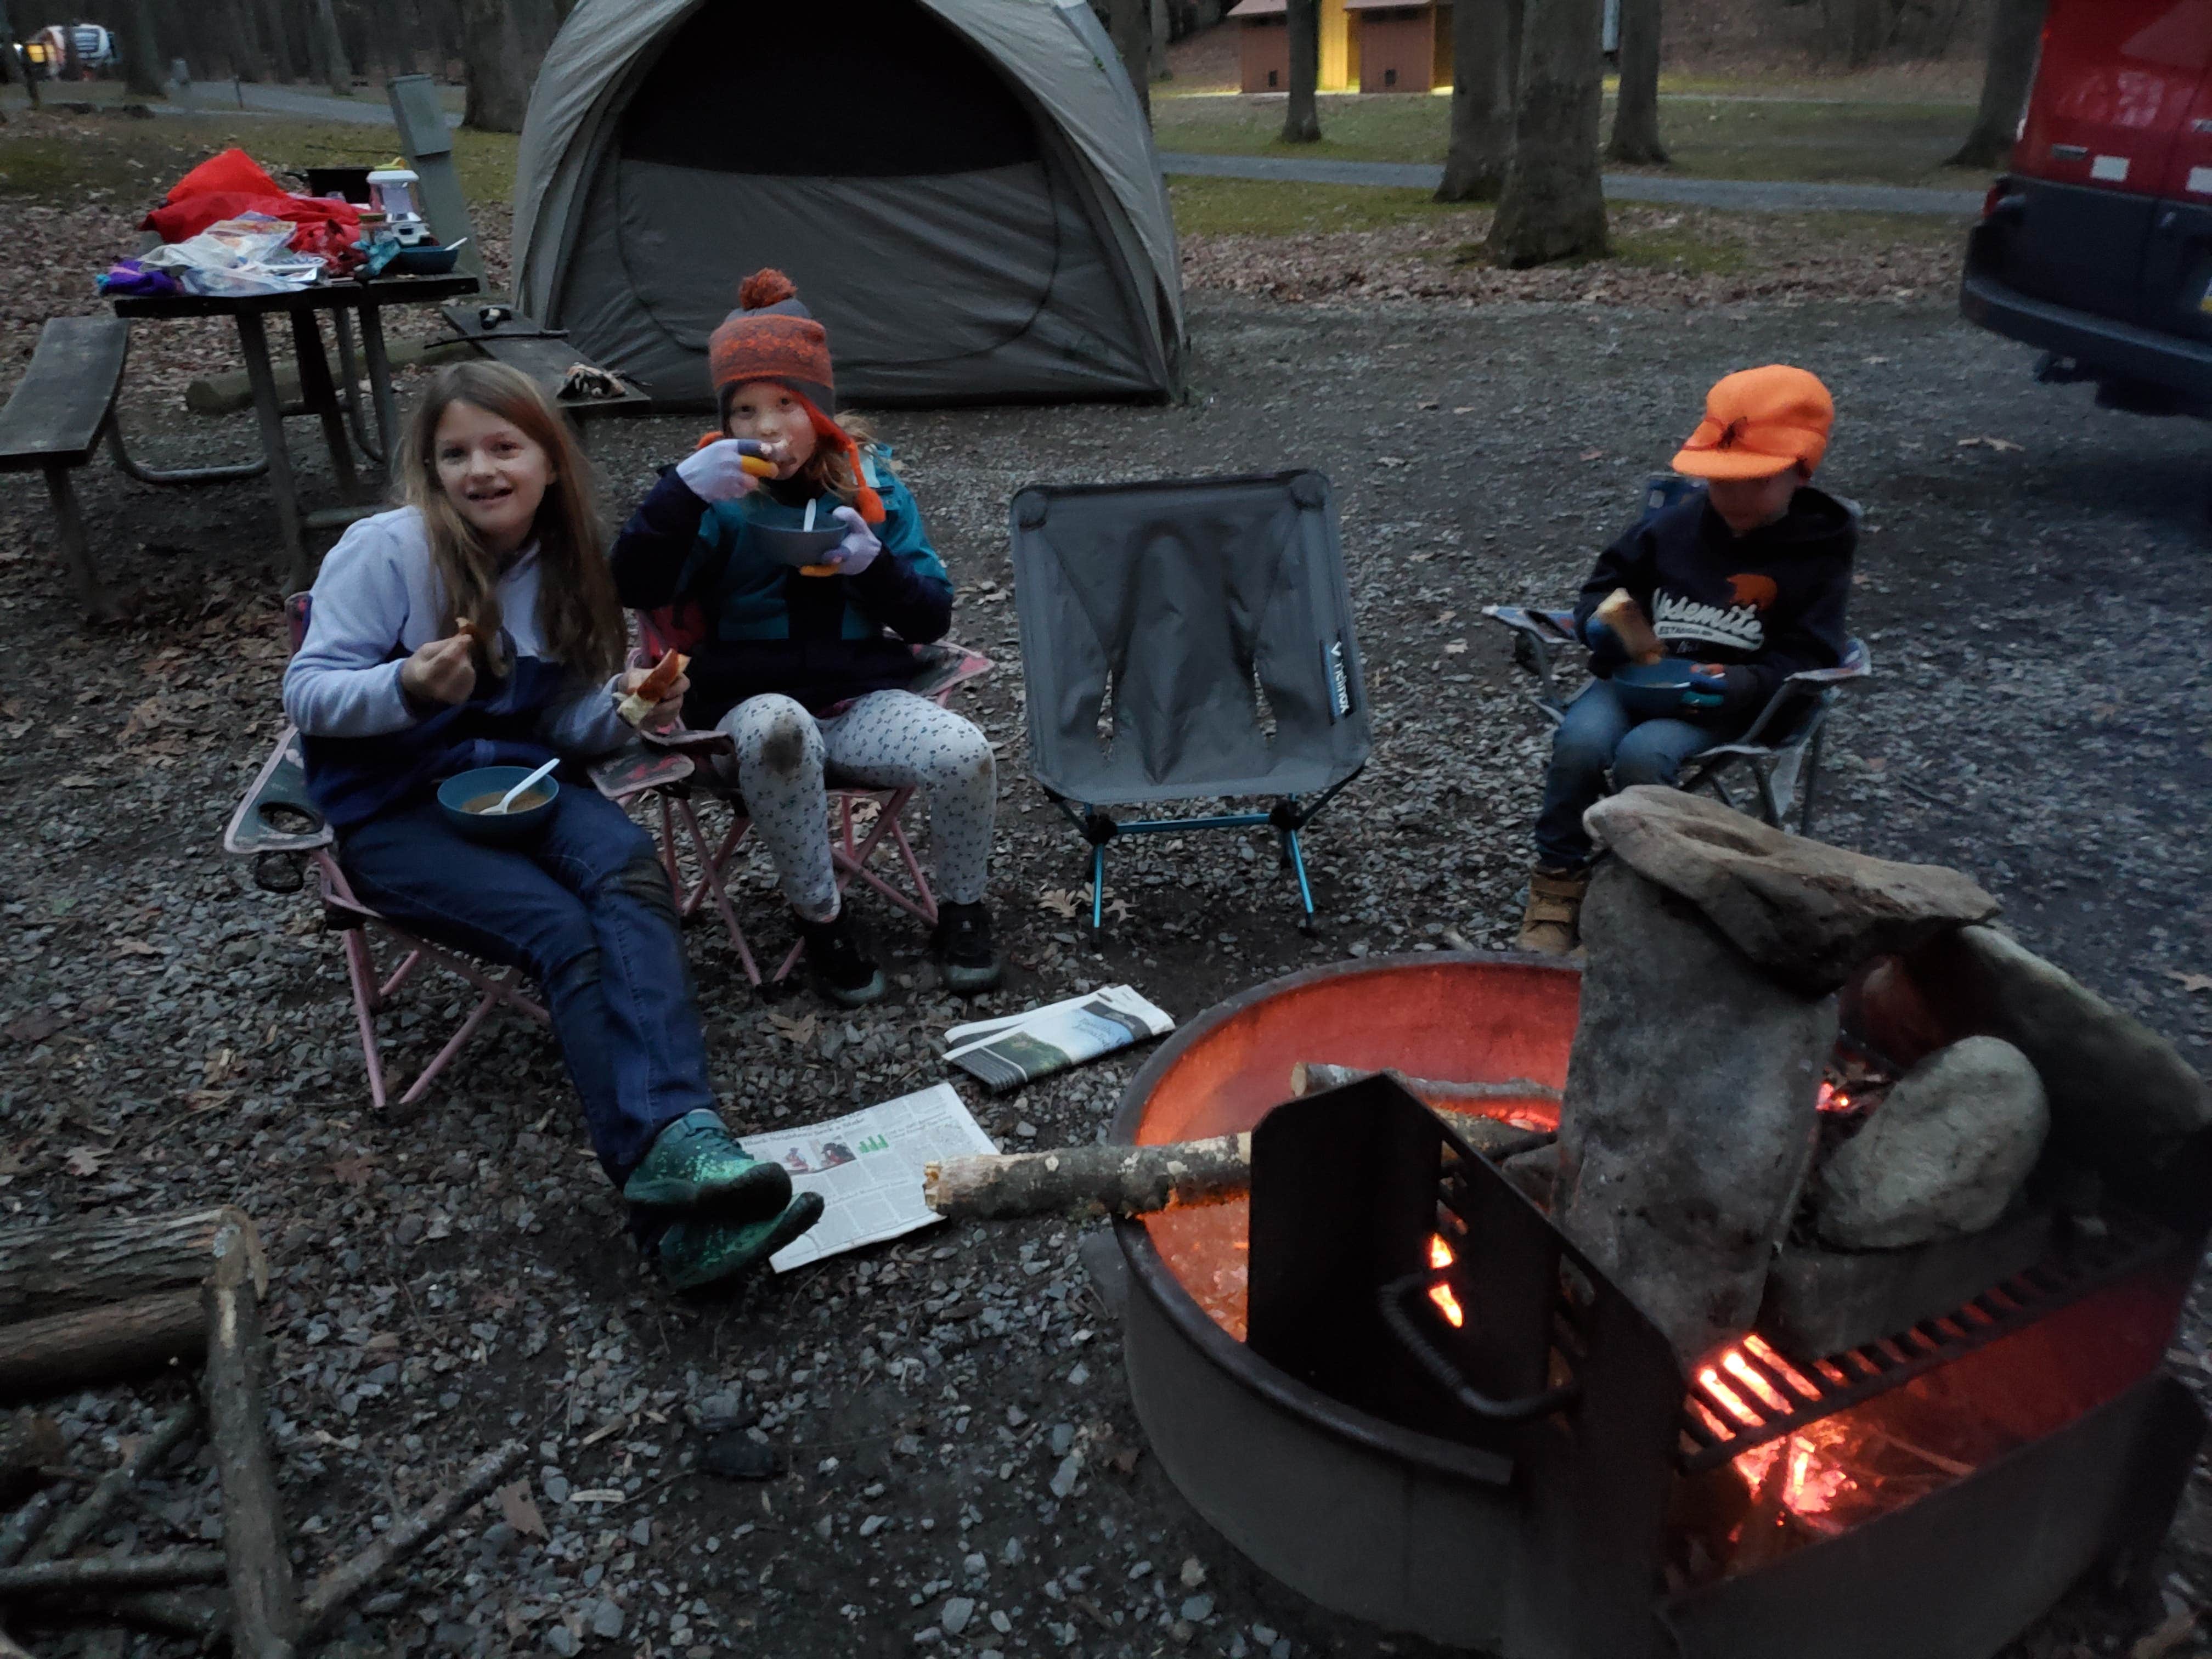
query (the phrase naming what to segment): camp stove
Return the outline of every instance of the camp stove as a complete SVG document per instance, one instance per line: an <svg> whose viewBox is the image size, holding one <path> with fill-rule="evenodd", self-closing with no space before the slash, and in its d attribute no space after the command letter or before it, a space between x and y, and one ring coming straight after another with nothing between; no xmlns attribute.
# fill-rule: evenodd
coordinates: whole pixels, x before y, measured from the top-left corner
<svg viewBox="0 0 2212 1659"><path fill-rule="evenodd" d="M1191 1502L1246 1555L1319 1602L1386 1626L1517 1659L1988 1659L2088 1571L2146 1560L2168 1526L2206 1420L2187 1389L2161 1370L2212 1221L2201 1178L2142 1179L2092 1225L2057 1231L2045 1258L1980 1288L1954 1308L1839 1352L1810 1353L1763 1329L1689 1363L1534 1202L1398 1085L1381 1076L1271 1107L1290 1056L1377 1065L1394 1026L1405 1072L1563 1079L1578 987L1572 970L1508 958L1427 957L1315 969L1231 1001L1177 1034L1130 1086L1116 1133L1142 1143L1255 1125L1250 1202L1117 1224L1133 1273L1127 1348L1134 1402L1164 1468Z"/></svg>

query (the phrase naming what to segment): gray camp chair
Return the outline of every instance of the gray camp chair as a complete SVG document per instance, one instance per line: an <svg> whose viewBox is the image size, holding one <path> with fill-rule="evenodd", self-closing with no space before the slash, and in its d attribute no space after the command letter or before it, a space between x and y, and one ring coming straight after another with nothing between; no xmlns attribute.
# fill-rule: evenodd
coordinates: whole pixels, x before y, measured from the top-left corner
<svg viewBox="0 0 2212 1659"><path fill-rule="evenodd" d="M1030 486L1015 495L1010 514L1032 769L1042 787L1091 845L1093 928L1103 924L1106 847L1118 835L1269 826L1277 830L1309 919L1315 910L1298 833L1363 768L1370 749L1370 727L1332 489L1321 472L1302 471L1255 477L1089 486ZM1118 822L1105 808L1204 799L1274 797L1268 811Z"/></svg>

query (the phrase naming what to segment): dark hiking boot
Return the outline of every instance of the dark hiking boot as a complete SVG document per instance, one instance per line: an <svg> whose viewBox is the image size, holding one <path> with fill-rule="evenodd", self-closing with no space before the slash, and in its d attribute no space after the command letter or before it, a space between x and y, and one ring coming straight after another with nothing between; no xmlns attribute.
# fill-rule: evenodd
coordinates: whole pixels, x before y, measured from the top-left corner
<svg viewBox="0 0 2212 1659"><path fill-rule="evenodd" d="M1516 945L1523 951L1563 957L1573 954L1579 946L1578 918L1591 876L1588 868L1564 872L1540 866L1531 870L1528 880L1528 896Z"/></svg>
<svg viewBox="0 0 2212 1659"><path fill-rule="evenodd" d="M972 994L989 989L1000 983L1002 968L992 945L990 917L983 903L941 903L931 941L931 951L939 964L944 985L957 994Z"/></svg>
<svg viewBox="0 0 2212 1659"><path fill-rule="evenodd" d="M887 991L885 978L877 963L865 952L852 931L848 913L842 910L828 921L816 922L801 919L799 926L805 945L805 959L813 983L822 995L842 1007L857 1008L880 1000Z"/></svg>
<svg viewBox="0 0 2212 1659"><path fill-rule="evenodd" d="M804 1192L796 1195L778 1216L743 1223L693 1214L681 1218L661 1236L654 1255L665 1282L672 1291L685 1292L724 1285L755 1267L811 1229L821 1218L825 1205L819 1193Z"/></svg>
<svg viewBox="0 0 2212 1659"><path fill-rule="evenodd" d="M670 1209L712 1208L722 1219L743 1221L775 1216L783 1210L792 1198L789 1174L781 1164L757 1159L746 1154L714 1112L702 1108L666 1124L622 1188L624 1200L639 1206Z"/></svg>

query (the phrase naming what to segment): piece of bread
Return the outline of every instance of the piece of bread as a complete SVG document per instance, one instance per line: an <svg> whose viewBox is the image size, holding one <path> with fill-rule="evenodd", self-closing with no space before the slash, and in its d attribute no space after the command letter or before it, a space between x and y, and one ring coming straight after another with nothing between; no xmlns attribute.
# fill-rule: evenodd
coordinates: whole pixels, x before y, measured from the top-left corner
<svg viewBox="0 0 2212 1659"><path fill-rule="evenodd" d="M641 726L668 693L688 665L689 657L672 650L667 652L635 690L619 700L617 711L623 720L635 726Z"/></svg>
<svg viewBox="0 0 2212 1659"><path fill-rule="evenodd" d="M1616 589L1595 607L1595 617L1610 627L1621 641L1632 661L1641 664L1656 663L1665 656L1664 646L1653 630L1640 605L1624 589Z"/></svg>

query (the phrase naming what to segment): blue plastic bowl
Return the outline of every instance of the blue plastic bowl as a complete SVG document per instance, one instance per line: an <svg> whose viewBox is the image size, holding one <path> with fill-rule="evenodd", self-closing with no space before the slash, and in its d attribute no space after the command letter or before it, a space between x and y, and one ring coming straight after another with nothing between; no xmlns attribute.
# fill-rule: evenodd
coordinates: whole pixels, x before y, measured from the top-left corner
<svg viewBox="0 0 2212 1659"><path fill-rule="evenodd" d="M436 795L447 819L466 838L489 844L510 844L521 842L542 831L549 822L561 787L552 775L540 781L504 815L486 816L482 809L494 805L535 768L504 765L471 769L442 781Z"/></svg>
<svg viewBox="0 0 2212 1659"><path fill-rule="evenodd" d="M459 244L450 246L425 246L403 248L395 254L386 268L386 271L401 275L421 276L449 274L457 267Z"/></svg>
<svg viewBox="0 0 2212 1659"><path fill-rule="evenodd" d="M828 554L842 542L848 532L844 525L833 520L831 528L806 530L755 523L748 526L749 533L768 554L790 568L799 568L823 562Z"/></svg>
<svg viewBox="0 0 2212 1659"><path fill-rule="evenodd" d="M1682 714L1681 692L1692 684L1692 664L1685 659L1666 658L1655 664L1632 664L1614 669L1610 680L1622 705L1632 713L1647 718L1674 716Z"/></svg>

